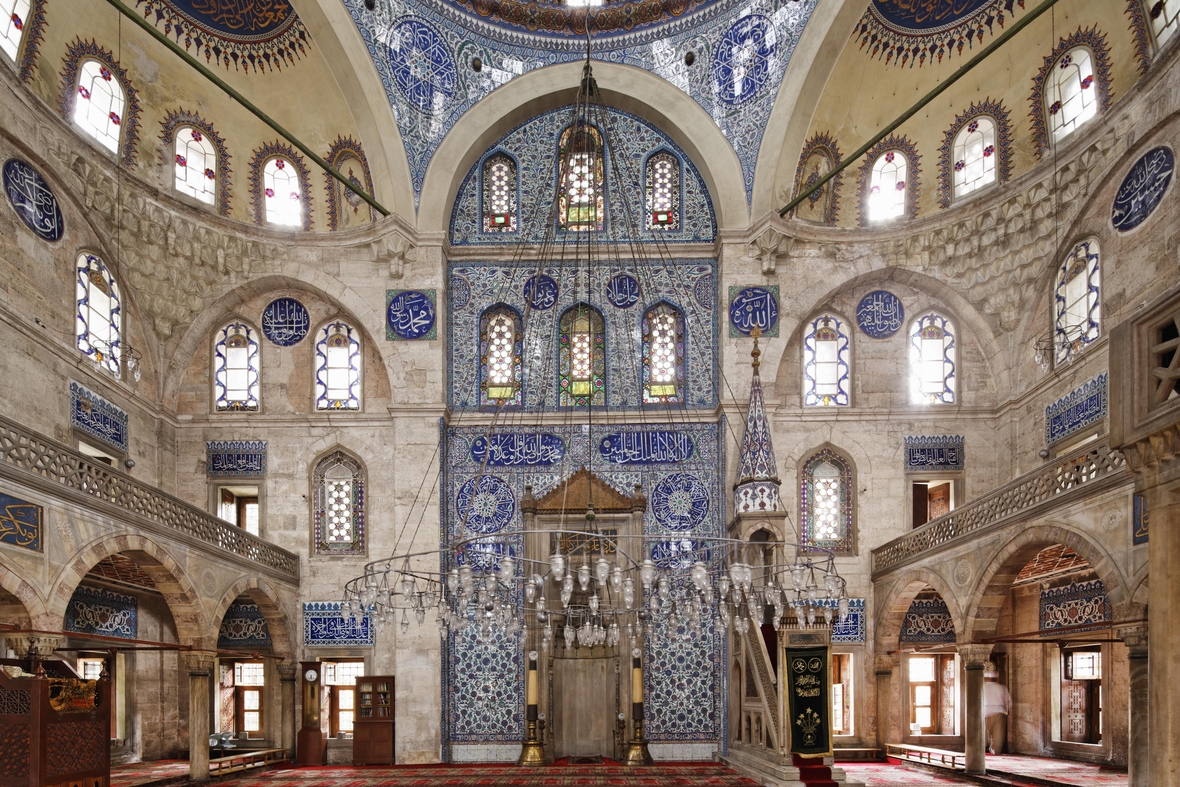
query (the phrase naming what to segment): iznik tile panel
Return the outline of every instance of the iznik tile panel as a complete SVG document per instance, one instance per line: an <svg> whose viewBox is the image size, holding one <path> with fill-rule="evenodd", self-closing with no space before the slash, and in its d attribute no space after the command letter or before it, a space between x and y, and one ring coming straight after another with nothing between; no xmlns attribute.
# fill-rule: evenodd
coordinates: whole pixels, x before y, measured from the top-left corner
<svg viewBox="0 0 1180 787"><path fill-rule="evenodd" d="M1042 591L1040 597L1039 627L1041 631L1051 631L1062 628L1087 624L1102 624L1112 620L1112 608L1101 579L1087 582L1070 584L1059 588ZM1102 625L1096 625L1092 628L1082 628L1077 631L1086 631L1098 629Z"/></svg>
<svg viewBox="0 0 1180 787"><path fill-rule="evenodd" d="M913 601L904 619L899 639L900 643L954 643L957 639L952 617L945 602L941 599L920 599Z"/></svg>
<svg viewBox="0 0 1180 787"><path fill-rule="evenodd" d="M126 412L75 381L70 381L71 404L70 409L70 422L72 426L92 437L125 452L128 450L128 416Z"/></svg>
<svg viewBox="0 0 1180 787"><path fill-rule="evenodd" d="M207 475L211 477L257 477L266 475L267 465L267 441L206 441L207 461Z"/></svg>
<svg viewBox="0 0 1180 787"><path fill-rule="evenodd" d="M126 639L137 639L137 622L138 600L133 596L116 593L101 589L80 585L75 591L67 605L63 627L63 631L87 634L95 634Z"/></svg>
<svg viewBox="0 0 1180 787"><path fill-rule="evenodd" d="M906 436L904 440L904 467L907 472L928 470L937 471L956 471L965 469L964 438L960 436Z"/></svg>
<svg viewBox="0 0 1180 787"><path fill-rule="evenodd" d="M303 607L303 627L304 643L307 647L330 646L371 646L375 643L373 623L367 614L357 618L349 617L346 612L342 612L340 602L304 602Z"/></svg>
<svg viewBox="0 0 1180 787"><path fill-rule="evenodd" d="M227 610L223 618L219 632L218 647L232 649L271 648L272 642L267 623L257 604L234 602Z"/></svg>
<svg viewBox="0 0 1180 787"><path fill-rule="evenodd" d="M1103 373L1047 407L1046 412L1046 444L1052 444L1106 418L1108 409L1108 398L1107 373Z"/></svg>
<svg viewBox="0 0 1180 787"><path fill-rule="evenodd" d="M43 551L42 537L44 512L41 506L21 500L6 494L0 493L0 544L6 544L38 552Z"/></svg>
<svg viewBox="0 0 1180 787"><path fill-rule="evenodd" d="M867 639L866 610L866 601L862 598L849 598L849 611L844 623L839 623L837 618L833 618L831 638L832 644L864 644ZM824 606L838 607L838 603L835 599L823 603Z"/></svg>

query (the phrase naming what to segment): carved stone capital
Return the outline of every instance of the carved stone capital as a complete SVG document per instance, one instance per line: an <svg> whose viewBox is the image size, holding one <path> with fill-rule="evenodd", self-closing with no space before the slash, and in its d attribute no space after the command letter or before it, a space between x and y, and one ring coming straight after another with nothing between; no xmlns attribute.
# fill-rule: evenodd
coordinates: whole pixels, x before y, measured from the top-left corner
<svg viewBox="0 0 1180 787"><path fill-rule="evenodd" d="M957 650L967 669L983 669L988 661L994 646L991 644L965 644L957 646Z"/></svg>
<svg viewBox="0 0 1180 787"><path fill-rule="evenodd" d="M36 656L43 659L53 654L54 650L63 643L64 637L18 635L4 638L5 647L11 649L20 658Z"/></svg>
<svg viewBox="0 0 1180 787"><path fill-rule="evenodd" d="M758 235L750 245L750 255L759 260L764 274L774 273L778 262L789 257L795 242L795 238L784 234L773 227L769 227Z"/></svg>
<svg viewBox="0 0 1180 787"><path fill-rule="evenodd" d="M1116 636L1123 641L1126 646L1133 654L1140 650L1145 656L1148 646L1148 628L1146 624L1140 624L1124 627L1120 627L1116 622L1115 627Z"/></svg>
<svg viewBox="0 0 1180 787"><path fill-rule="evenodd" d="M876 674L881 675L889 674L900 665L901 658L899 653L886 653L875 655L875 670Z"/></svg>
<svg viewBox="0 0 1180 787"><path fill-rule="evenodd" d="M395 233L373 242L369 245L371 261L379 265L389 264L389 278L401 279L404 275L406 261L414 261L416 257L416 249L407 238Z"/></svg>
<svg viewBox="0 0 1180 787"><path fill-rule="evenodd" d="M293 662L278 662L277 668L281 682L294 682L298 664Z"/></svg>
<svg viewBox="0 0 1180 787"><path fill-rule="evenodd" d="M183 663L191 678L211 676L215 664L216 656L216 652L204 651L190 651L182 655Z"/></svg>

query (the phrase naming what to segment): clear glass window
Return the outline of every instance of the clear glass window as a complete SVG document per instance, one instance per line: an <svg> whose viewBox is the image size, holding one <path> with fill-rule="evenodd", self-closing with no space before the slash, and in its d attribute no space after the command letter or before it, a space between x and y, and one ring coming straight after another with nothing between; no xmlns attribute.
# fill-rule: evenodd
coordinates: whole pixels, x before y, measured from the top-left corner
<svg viewBox="0 0 1180 787"><path fill-rule="evenodd" d="M216 148L205 132L190 126L184 126L176 130L174 144L174 182L176 190L210 205L216 204L217 157Z"/></svg>
<svg viewBox="0 0 1180 787"><path fill-rule="evenodd" d="M100 658L80 658L78 661L78 671L83 680L96 680L100 679L104 665L104 659Z"/></svg>
<svg viewBox="0 0 1180 787"><path fill-rule="evenodd" d="M833 315L821 315L811 322L805 335L803 356L804 406L847 406L849 402L850 382L849 339L843 322Z"/></svg>
<svg viewBox="0 0 1180 787"><path fill-rule="evenodd" d="M1055 295L1056 316L1055 325L1055 362L1060 363L1069 359L1071 355L1080 352L1100 336L1100 249L1096 239L1089 239L1076 245L1059 270Z"/></svg>
<svg viewBox="0 0 1180 787"><path fill-rule="evenodd" d="M1045 93L1046 110L1052 141L1056 144L1098 113L1099 102L1093 69L1093 59L1089 49L1080 46L1071 49L1055 62L1048 75Z"/></svg>
<svg viewBox="0 0 1180 787"><path fill-rule="evenodd" d="M953 146L953 191L956 198L963 196L995 181L997 176L996 123L991 117L981 115L971 119L956 135Z"/></svg>
<svg viewBox="0 0 1180 787"><path fill-rule="evenodd" d="M76 299L76 332L77 348L97 364L106 369L118 378L121 373L121 299L117 283L103 262L95 255L83 253L77 258Z"/></svg>
<svg viewBox="0 0 1180 787"><path fill-rule="evenodd" d="M218 332L214 347L214 373L215 405L216 411L257 411L259 407L260 375L259 366L259 344L254 329L242 322L230 322Z"/></svg>
<svg viewBox="0 0 1180 787"><path fill-rule="evenodd" d="M934 312L919 318L912 323L910 332L911 402L916 404L931 403L955 403L956 367L956 349L953 324L946 318Z"/></svg>
<svg viewBox="0 0 1180 787"><path fill-rule="evenodd" d="M679 230L680 161L670 153L660 152L650 157L647 163L645 176L647 207L647 229Z"/></svg>
<svg viewBox="0 0 1180 787"><path fill-rule="evenodd" d="M361 358L359 338L355 329L344 321L335 321L324 326L319 332L319 337L315 347L316 359L315 388L317 410L359 410Z"/></svg>
<svg viewBox="0 0 1180 787"><path fill-rule="evenodd" d="M871 176L868 199L869 217L870 221L886 220L905 215L907 204L907 182L908 160L901 151L889 150L880 155L874 163Z"/></svg>
<svg viewBox="0 0 1180 787"><path fill-rule="evenodd" d="M644 403L654 403L679 401L680 390L683 380L684 327L682 314L667 304L661 304L646 312L643 322Z"/></svg>
<svg viewBox="0 0 1180 787"><path fill-rule="evenodd" d="M483 232L515 232L517 228L517 182L516 163L506 154L498 154L486 160L483 170Z"/></svg>
<svg viewBox="0 0 1180 787"><path fill-rule="evenodd" d="M304 217L299 173L293 163L282 157L273 157L264 164L263 177L265 215L265 223L274 225L302 227Z"/></svg>
<svg viewBox="0 0 1180 787"><path fill-rule="evenodd" d="M31 4L29 0L0 0L0 48L10 59L16 63L24 30L30 19Z"/></svg>
<svg viewBox="0 0 1180 787"><path fill-rule="evenodd" d="M264 666L262 662L236 662L234 666L235 670L234 683L238 686L264 686Z"/></svg>
<svg viewBox="0 0 1180 787"><path fill-rule="evenodd" d="M1147 0L1149 19L1159 47L1163 46L1172 36L1180 25L1180 0Z"/></svg>
<svg viewBox="0 0 1180 787"><path fill-rule="evenodd" d="M126 101L125 89L107 66L96 60L90 59L83 61L79 69L78 83L74 106L73 119L76 125L113 153L118 150Z"/></svg>

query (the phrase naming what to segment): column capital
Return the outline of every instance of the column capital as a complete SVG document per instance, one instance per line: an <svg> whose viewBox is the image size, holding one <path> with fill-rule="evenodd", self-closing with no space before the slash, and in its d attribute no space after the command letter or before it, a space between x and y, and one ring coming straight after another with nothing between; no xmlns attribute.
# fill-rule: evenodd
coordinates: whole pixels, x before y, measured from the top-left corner
<svg viewBox="0 0 1180 787"><path fill-rule="evenodd" d="M285 682L289 681L294 682L298 665L292 661L284 661L277 664L277 669L281 680Z"/></svg>
<svg viewBox="0 0 1180 787"><path fill-rule="evenodd" d="M214 651L198 651L194 650L182 654L183 661L182 662L189 673L190 677L211 676L217 655Z"/></svg>
<svg viewBox="0 0 1180 787"><path fill-rule="evenodd" d="M1123 627L1115 623L1115 630L1116 636L1123 641L1129 650L1133 651L1142 651L1145 653L1148 646L1148 626L1145 624L1137 624Z"/></svg>
<svg viewBox="0 0 1180 787"><path fill-rule="evenodd" d="M892 670L900 666L901 658L899 653L891 653L879 654L875 655L875 670L878 675L891 673Z"/></svg>
<svg viewBox="0 0 1180 787"><path fill-rule="evenodd" d="M957 646L957 650L967 669L983 669L986 663L989 659L994 646L991 644L961 644Z"/></svg>
<svg viewBox="0 0 1180 787"><path fill-rule="evenodd" d="M18 658L24 658L34 655L35 648L35 655L43 659L53 654L54 650L62 644L65 637L21 635L15 635L4 639L5 646L12 649L16 653Z"/></svg>

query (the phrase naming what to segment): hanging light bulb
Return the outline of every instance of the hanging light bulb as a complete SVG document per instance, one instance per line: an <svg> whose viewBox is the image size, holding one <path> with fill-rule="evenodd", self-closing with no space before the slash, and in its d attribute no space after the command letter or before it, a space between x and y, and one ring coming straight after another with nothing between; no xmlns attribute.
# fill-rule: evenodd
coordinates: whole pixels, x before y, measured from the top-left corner
<svg viewBox="0 0 1180 787"><path fill-rule="evenodd" d="M599 610L600 605L599 597L596 591L589 601L589 607L592 614L597 614Z"/></svg>
<svg viewBox="0 0 1180 787"><path fill-rule="evenodd" d="M424 622L425 616L425 609L420 606L415 609L415 617L417 622L419 626Z"/></svg>
<svg viewBox="0 0 1180 787"><path fill-rule="evenodd" d="M550 557L549 565L551 575L554 581L559 583L563 580L565 565L565 559L560 550L560 546L558 546Z"/></svg>
<svg viewBox="0 0 1180 787"><path fill-rule="evenodd" d="M824 620L826 625L830 626L832 622L834 612L832 607L828 606L823 606L823 614Z"/></svg>
<svg viewBox="0 0 1180 787"><path fill-rule="evenodd" d="M536 595L536 588L531 577L525 582L524 591L526 602L531 604L535 601Z"/></svg>
<svg viewBox="0 0 1180 787"><path fill-rule="evenodd" d="M468 565L463 565L459 570L460 587L464 593L468 595L472 594L474 587L474 578L472 568Z"/></svg>
<svg viewBox="0 0 1180 787"><path fill-rule="evenodd" d="M400 630L402 634L406 634L409 628L408 610L403 609L403 614L400 623Z"/></svg>
<svg viewBox="0 0 1180 787"><path fill-rule="evenodd" d="M844 623L849 613L850 604L848 598L842 595L838 602L839 619L840 623Z"/></svg>
<svg viewBox="0 0 1180 787"><path fill-rule="evenodd" d="M459 591L460 584L459 579L459 570L456 568L452 568L448 574L446 586L450 590L452 594L457 595Z"/></svg>
<svg viewBox="0 0 1180 787"><path fill-rule="evenodd" d="M631 609L635 599L635 588L633 579L627 577L623 582L622 596L624 604L627 609Z"/></svg>
<svg viewBox="0 0 1180 787"><path fill-rule="evenodd" d="M816 617L815 607L811 606L808 606L806 616L808 625L814 625Z"/></svg>
<svg viewBox="0 0 1180 787"><path fill-rule="evenodd" d="M707 579L707 571L703 563L698 560L692 566L690 574L694 587L699 591L703 591L706 585Z"/></svg>
<svg viewBox="0 0 1180 787"><path fill-rule="evenodd" d="M588 589L590 577L590 567L586 564L580 565L577 571L579 587L584 593Z"/></svg>
<svg viewBox="0 0 1180 787"><path fill-rule="evenodd" d="M605 586L610 577L611 567L604 557L600 556L596 562L595 567L595 578L600 586Z"/></svg>
<svg viewBox="0 0 1180 787"><path fill-rule="evenodd" d="M723 574L718 580L717 586L718 588L718 594L721 599L725 599L729 593L730 583L728 576Z"/></svg>
<svg viewBox="0 0 1180 787"><path fill-rule="evenodd" d="M650 590L655 577L656 569L654 562L649 558L645 558L640 569L640 577L644 590Z"/></svg>
<svg viewBox="0 0 1180 787"><path fill-rule="evenodd" d="M617 565L612 568L610 580L612 589L616 592L620 590L623 580L622 570L620 566Z"/></svg>
<svg viewBox="0 0 1180 787"><path fill-rule="evenodd" d="M510 554L506 554L501 559L499 565L500 579L506 582L511 582L514 577L515 564L514 560Z"/></svg>

